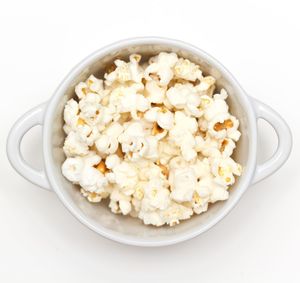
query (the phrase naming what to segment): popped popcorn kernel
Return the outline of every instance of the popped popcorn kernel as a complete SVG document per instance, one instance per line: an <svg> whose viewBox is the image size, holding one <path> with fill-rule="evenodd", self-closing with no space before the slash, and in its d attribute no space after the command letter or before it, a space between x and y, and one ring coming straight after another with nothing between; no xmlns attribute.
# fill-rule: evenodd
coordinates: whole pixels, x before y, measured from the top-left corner
<svg viewBox="0 0 300 283"><path fill-rule="evenodd" d="M63 116L64 122L63 130L66 134L63 148L66 158L61 167L62 173L65 178L80 188L80 194L90 203L98 203L105 199L109 201L108 207L114 213L138 218L146 225L160 226L164 225L173 226L193 216L207 212L210 204L228 199L230 189L243 170L242 166L231 157L241 135L239 128L239 121L230 111L227 101L229 95L225 89L216 91L216 78L208 74L202 75L201 66L185 58L178 57L176 53L161 52L145 62L140 54L132 54L126 58L117 58L105 68L105 75L100 79L91 74L86 80L78 83L75 87L75 99L71 98L65 105Z"/></svg>

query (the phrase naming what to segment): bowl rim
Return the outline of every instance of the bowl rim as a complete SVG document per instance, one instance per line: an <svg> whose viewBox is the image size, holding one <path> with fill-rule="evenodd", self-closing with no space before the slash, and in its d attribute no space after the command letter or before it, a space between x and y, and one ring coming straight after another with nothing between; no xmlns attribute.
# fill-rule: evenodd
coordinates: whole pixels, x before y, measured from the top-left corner
<svg viewBox="0 0 300 283"><path fill-rule="evenodd" d="M43 146L44 164L47 177L50 184L60 200L73 216L90 229L106 238L120 243L137 246L151 247L171 245L191 239L205 232L211 228L229 213L237 203L250 184L254 174L256 165L257 139L257 131L256 118L253 107L250 100L247 95L233 75L216 59L201 49L191 44L178 40L162 37L135 37L118 41L97 50L86 57L75 66L65 77L55 91L46 108L46 112L44 117L43 136ZM63 190L56 182L54 171L54 162L52 157L51 130L56 107L65 91L76 76L77 76L97 58L104 56L110 52L119 50L123 48L135 45L145 45L160 44L167 45L182 49L196 55L200 56L204 61L208 62L220 71L238 91L237 95L240 99L248 119L249 143L247 166L247 171L243 173L243 178L239 186L239 190L235 195L234 199L230 198L226 201L227 203L221 213L212 218L203 225L194 231L187 231L181 235L174 237L168 236L161 240L146 240L133 236L125 235L115 231L110 230L102 226L101 228L95 224L77 207L71 204L66 198L62 191Z"/></svg>

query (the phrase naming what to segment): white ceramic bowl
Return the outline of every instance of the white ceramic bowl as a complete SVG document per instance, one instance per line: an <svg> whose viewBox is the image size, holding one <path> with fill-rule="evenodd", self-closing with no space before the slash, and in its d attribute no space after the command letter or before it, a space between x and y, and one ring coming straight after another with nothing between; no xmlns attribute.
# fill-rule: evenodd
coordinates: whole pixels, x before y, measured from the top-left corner
<svg viewBox="0 0 300 283"><path fill-rule="evenodd" d="M31 182L49 190L53 190L68 210L80 221L85 225L102 236L122 243L140 246L160 246L174 244L194 237L209 229L219 221L232 209L249 186L271 174L281 167L288 157L292 146L292 137L288 126L276 112L266 105L248 96L235 79L219 62L200 49L184 42L165 38L145 37L124 40L102 48L92 54L79 63L65 78L55 92L50 101L36 107L23 115L12 128L7 141L7 155L14 169ZM217 203L211 206L207 212L183 222L179 226L158 228L144 225L140 220L111 213L105 204L92 204L86 201L80 194L78 189L64 178L61 172L61 165L65 158L62 148L65 136L63 132L63 109L65 104L74 94L74 88L77 83L87 78L90 74L103 75L103 69L117 57L126 58L132 53L141 53L145 59L162 51L174 52L200 65L205 74L212 74L217 80L217 88L223 87L228 91L230 110L240 121L241 138L238 143L234 158L243 166L244 170L241 176L230 191L230 198L226 201ZM39 172L29 166L23 159L20 152L20 143L23 136L28 130L38 124L43 125L43 154L45 166L45 171ZM278 147L273 156L263 164L256 164L257 142L257 122L260 118L269 122L276 131L278 139Z"/></svg>

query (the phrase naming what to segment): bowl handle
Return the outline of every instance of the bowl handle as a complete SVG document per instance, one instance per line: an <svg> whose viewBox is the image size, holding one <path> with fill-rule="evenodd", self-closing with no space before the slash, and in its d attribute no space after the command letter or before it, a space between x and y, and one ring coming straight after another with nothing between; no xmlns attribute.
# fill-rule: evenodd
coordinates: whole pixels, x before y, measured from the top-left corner
<svg viewBox="0 0 300 283"><path fill-rule="evenodd" d="M258 182L272 174L276 171L285 163L289 156L292 148L292 135L289 127L280 115L270 107L263 103L253 98L251 98L254 108L256 115L256 119L262 119L268 122L274 129L277 135L278 140L278 144L277 148L275 152L270 159L263 163L257 165L253 180L252 182L253 184Z"/></svg>
<svg viewBox="0 0 300 283"><path fill-rule="evenodd" d="M32 109L21 116L16 122L11 129L7 139L7 144L6 149L8 158L11 164L18 173L31 182L47 190L51 190L50 186L44 171L39 171L33 168L27 164L22 155L20 148L22 139L26 132L27 132L33 127L37 125L43 125L44 115L47 103L44 103Z"/></svg>

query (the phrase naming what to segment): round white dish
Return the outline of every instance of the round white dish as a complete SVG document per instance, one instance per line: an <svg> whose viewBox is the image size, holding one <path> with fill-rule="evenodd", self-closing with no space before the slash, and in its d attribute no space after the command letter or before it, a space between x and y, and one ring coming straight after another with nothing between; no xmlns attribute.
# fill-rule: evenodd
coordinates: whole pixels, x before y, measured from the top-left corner
<svg viewBox="0 0 300 283"><path fill-rule="evenodd" d="M140 246L161 246L173 244L192 238L206 231L222 219L235 205L250 185L263 179L273 173L282 166L289 156L292 145L292 136L288 126L278 113L266 105L248 96L232 75L222 64L202 50L189 44L172 39L153 37L143 37L124 40L115 43L98 50L83 60L66 76L53 95L50 101L36 107L24 114L11 129L7 142L7 154L10 161L15 170L31 182L49 190L53 190L68 210L80 221L85 225L102 236L122 243ZM243 166L243 173L230 190L230 196L228 200L214 204L204 213L173 227L155 227L143 225L140 220L111 213L105 204L96 205L88 202L80 194L78 189L64 178L61 172L61 165L65 158L62 147L65 136L63 129L63 109L66 101L74 95L74 88L77 83L84 80L91 74L102 75L105 67L116 58L125 57L133 53L138 53L146 57L155 55L162 51L173 52L200 65L205 74L212 74L217 80L217 88L223 87L228 91L229 97L230 112L239 119L240 123L241 138L234 153L234 159ZM38 171L32 168L23 160L20 150L20 144L23 136L29 129L38 124L43 126L43 152L45 171ZM278 139L278 146L276 151L270 159L262 164L256 164L257 142L257 119L264 119L275 129Z"/></svg>

